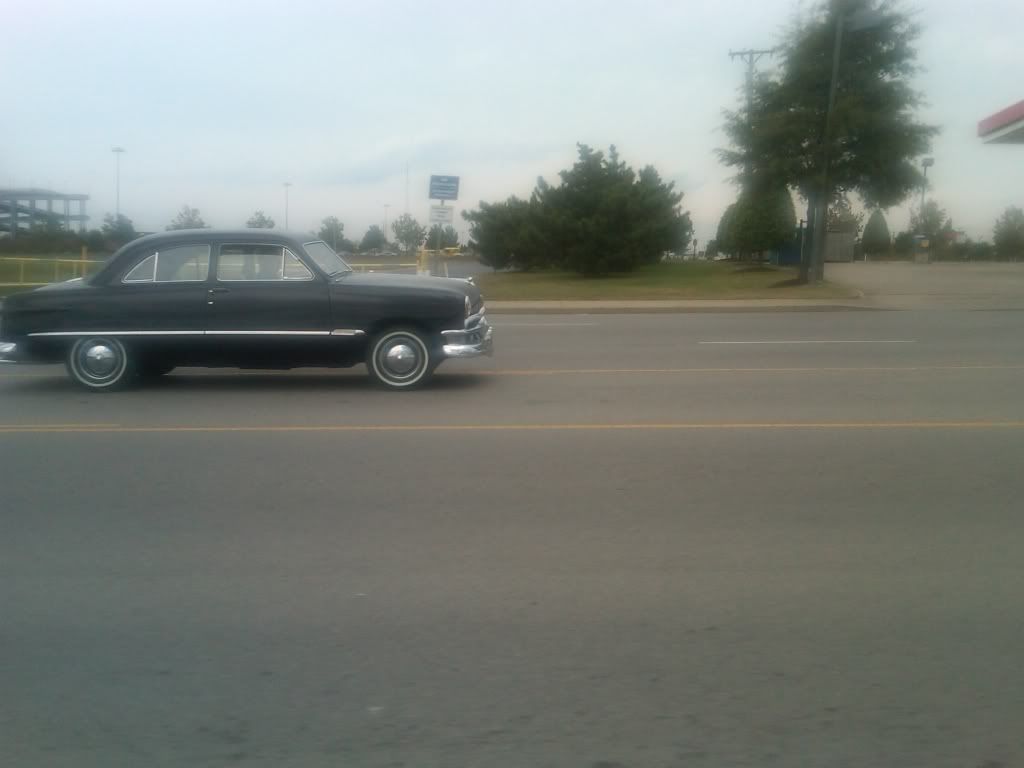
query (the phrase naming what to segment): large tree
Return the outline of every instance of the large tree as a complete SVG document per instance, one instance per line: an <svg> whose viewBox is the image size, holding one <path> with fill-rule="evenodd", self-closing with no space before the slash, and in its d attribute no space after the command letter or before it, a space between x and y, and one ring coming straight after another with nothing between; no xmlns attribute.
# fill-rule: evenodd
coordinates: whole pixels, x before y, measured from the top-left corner
<svg viewBox="0 0 1024 768"><path fill-rule="evenodd" d="M462 214L471 224L471 236L484 262L497 268L510 267L526 269L544 266L567 268L588 276L629 271L640 265L657 262L665 251L685 251L693 232L689 215L679 207L683 195L649 166L637 172L621 161L614 145L606 155L580 143L576 164L560 173L561 183L555 186L540 178L528 202L513 197L502 203L481 205L479 209Z"/></svg>
<svg viewBox="0 0 1024 768"><path fill-rule="evenodd" d="M1015 259L1024 258L1024 210L1010 206L1004 212L995 223L993 239L995 248L1000 258Z"/></svg>
<svg viewBox="0 0 1024 768"><path fill-rule="evenodd" d="M440 248L452 248L459 245L459 236L457 231L450 225L444 226L437 224L430 228L426 241L426 247L432 250L436 250Z"/></svg>
<svg viewBox="0 0 1024 768"><path fill-rule="evenodd" d="M268 216L261 210L256 210L246 223L246 228L265 228L269 229L274 228L275 224L274 219Z"/></svg>
<svg viewBox="0 0 1024 768"><path fill-rule="evenodd" d="M344 224L335 216L328 216L322 220L320 229L317 234L320 239L331 245L336 252L339 248L339 244L343 246L345 242L344 233Z"/></svg>
<svg viewBox="0 0 1024 768"><path fill-rule="evenodd" d="M911 83L917 70L915 44L920 30L907 12L888 0L821 0L791 28L780 50L781 65L776 73L757 79L750 108L726 114L726 129L734 148L720 153L724 162L742 169L743 180L767 177L797 189L808 204L808 219L814 221L814 279L822 277L825 221L821 212L838 197L855 191L870 207L889 207L902 201L924 181L914 161L926 152L937 129L918 121L915 113L922 99ZM841 35L832 118L826 124L837 32ZM808 262L801 269L802 277L808 277Z"/></svg>
<svg viewBox="0 0 1024 768"><path fill-rule="evenodd" d="M363 252L382 249L387 245L386 237L381 227L377 225L371 225L364 235L358 249Z"/></svg>
<svg viewBox="0 0 1024 768"><path fill-rule="evenodd" d="M392 227L396 241L404 248L406 252L412 252L422 245L426 236L426 228L419 224L411 215L406 213L393 222Z"/></svg>
<svg viewBox="0 0 1024 768"><path fill-rule="evenodd" d="M864 228L861 242L864 253L871 256L888 254L891 246L891 235L885 218L881 209L875 209L870 215Z"/></svg>
<svg viewBox="0 0 1024 768"><path fill-rule="evenodd" d="M463 212L462 216L470 225L470 247L479 253L480 262L497 270L512 268L525 271L552 265L551 257L554 247L542 230L543 214L536 199L525 201L512 196L508 200L491 204L482 202L478 209Z"/></svg>
<svg viewBox="0 0 1024 768"><path fill-rule="evenodd" d="M166 228L167 231L177 230L205 228L207 226L202 218L198 209L184 205L174 220Z"/></svg>

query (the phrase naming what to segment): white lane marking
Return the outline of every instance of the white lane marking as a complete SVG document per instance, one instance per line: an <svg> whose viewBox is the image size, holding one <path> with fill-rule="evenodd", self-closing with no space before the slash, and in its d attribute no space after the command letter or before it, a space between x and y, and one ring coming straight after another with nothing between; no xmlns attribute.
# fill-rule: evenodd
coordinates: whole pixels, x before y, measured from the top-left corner
<svg viewBox="0 0 1024 768"><path fill-rule="evenodd" d="M599 325L593 322L585 322L581 323L577 322L559 323L510 323L501 321L498 325L499 328L515 327L520 328L543 327L587 327Z"/></svg>
<svg viewBox="0 0 1024 768"><path fill-rule="evenodd" d="M917 340L745 340L741 341L698 341L699 345L788 345L811 344L904 344L917 343Z"/></svg>

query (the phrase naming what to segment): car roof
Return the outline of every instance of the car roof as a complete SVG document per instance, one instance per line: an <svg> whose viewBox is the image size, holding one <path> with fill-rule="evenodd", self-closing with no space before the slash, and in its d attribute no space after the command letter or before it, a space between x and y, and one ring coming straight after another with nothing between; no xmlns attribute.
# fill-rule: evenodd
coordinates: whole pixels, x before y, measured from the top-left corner
<svg viewBox="0 0 1024 768"><path fill-rule="evenodd" d="M298 232L260 228L230 229L217 229L204 228L194 229L173 230L147 235L136 239L121 247L88 282L103 284L108 281L113 274L119 272L121 262L131 254L137 254L139 248L164 246L169 244L187 242L191 243L202 242L217 244L228 242L237 243L266 243L286 245L298 250L305 243L320 241L317 236Z"/></svg>
<svg viewBox="0 0 1024 768"><path fill-rule="evenodd" d="M125 249L153 243L171 242L177 240L222 242L226 241L255 242L271 240L277 242L297 244L320 240L317 236L295 232L263 228L221 229L195 229L172 230L144 236L126 244Z"/></svg>

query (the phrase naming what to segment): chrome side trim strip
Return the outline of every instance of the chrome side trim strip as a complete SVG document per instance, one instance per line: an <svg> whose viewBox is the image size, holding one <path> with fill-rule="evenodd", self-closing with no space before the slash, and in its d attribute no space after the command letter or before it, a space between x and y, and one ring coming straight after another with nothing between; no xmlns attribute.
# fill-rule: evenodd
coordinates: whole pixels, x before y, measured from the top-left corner
<svg viewBox="0 0 1024 768"><path fill-rule="evenodd" d="M320 331L312 330L306 331L290 330L208 330L203 333L208 336L327 336L331 335L331 331Z"/></svg>
<svg viewBox="0 0 1024 768"><path fill-rule="evenodd" d="M91 330L85 331L36 332L27 334L31 337L64 337L87 336L202 336L205 332L201 330L160 330L146 331L114 330Z"/></svg>
<svg viewBox="0 0 1024 768"><path fill-rule="evenodd" d="M210 331L196 330L154 330L150 331L112 330L89 330L82 331L39 332L27 334L31 337L59 337L104 336L120 337L127 336L170 336L174 337L189 336L329 336L334 332L328 331L310 330L306 331L292 330L219 330ZM363 331L355 331L353 335L363 334Z"/></svg>
<svg viewBox="0 0 1024 768"><path fill-rule="evenodd" d="M356 337L361 336L365 336L365 331L358 329L334 329L329 334L333 336Z"/></svg>

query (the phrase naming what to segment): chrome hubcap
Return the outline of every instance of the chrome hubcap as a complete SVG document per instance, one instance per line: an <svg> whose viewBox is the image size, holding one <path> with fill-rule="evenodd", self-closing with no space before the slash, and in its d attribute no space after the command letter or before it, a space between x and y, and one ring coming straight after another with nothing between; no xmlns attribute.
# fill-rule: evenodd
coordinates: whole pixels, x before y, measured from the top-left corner
<svg viewBox="0 0 1024 768"><path fill-rule="evenodd" d="M396 343L388 348L384 357L385 365L389 372L397 376L406 376L412 372L416 367L418 363L418 356L416 350L410 345L403 343Z"/></svg>
<svg viewBox="0 0 1024 768"><path fill-rule="evenodd" d="M114 372L118 364L118 355L114 350L104 344L96 344L85 349L82 358L82 366L85 373L95 378L106 378Z"/></svg>

